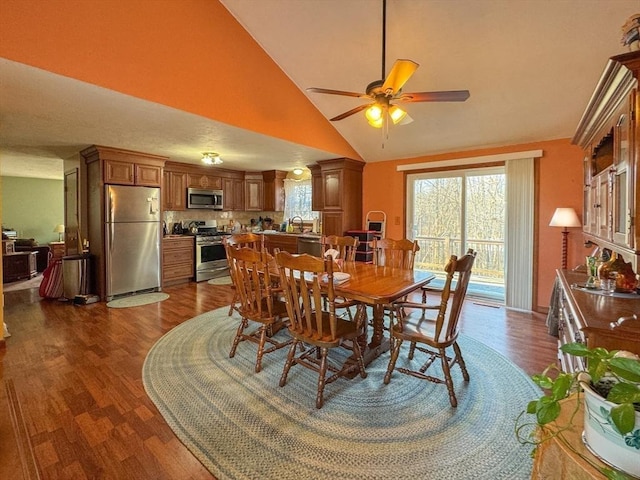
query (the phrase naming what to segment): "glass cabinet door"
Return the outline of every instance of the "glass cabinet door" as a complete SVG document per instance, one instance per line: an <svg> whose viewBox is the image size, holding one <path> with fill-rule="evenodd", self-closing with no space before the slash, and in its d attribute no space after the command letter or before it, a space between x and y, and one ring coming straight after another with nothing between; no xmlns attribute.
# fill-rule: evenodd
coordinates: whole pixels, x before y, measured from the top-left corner
<svg viewBox="0 0 640 480"><path fill-rule="evenodd" d="M616 244L631 247L632 239L630 232L631 213L630 208L632 201L629 197L632 192L630 192L628 186L630 178L629 174L630 154L629 144L631 123L628 115L626 111L618 117L615 134L615 162L613 170L612 187L613 200L612 211L612 220L613 240Z"/></svg>

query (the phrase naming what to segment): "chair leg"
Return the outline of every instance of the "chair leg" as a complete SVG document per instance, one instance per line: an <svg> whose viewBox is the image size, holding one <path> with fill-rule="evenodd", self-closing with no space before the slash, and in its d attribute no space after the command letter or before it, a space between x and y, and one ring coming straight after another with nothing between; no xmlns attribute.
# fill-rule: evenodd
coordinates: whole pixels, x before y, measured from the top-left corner
<svg viewBox="0 0 640 480"><path fill-rule="evenodd" d="M244 330L248 325L248 320L245 318L243 318L237 330L236 336L235 336L230 353L229 352L229 357L232 358L234 357L236 350L237 347L242 337L243 332Z"/></svg>
<svg viewBox="0 0 640 480"><path fill-rule="evenodd" d="M234 308L236 304L238 301L238 296L237 291L234 290L234 295L229 308L228 316L230 316L233 314Z"/></svg>
<svg viewBox="0 0 640 480"><path fill-rule="evenodd" d="M408 359L411 360L413 360L415 352L416 347L416 343L415 342L411 342L409 351L408 355Z"/></svg>
<svg viewBox="0 0 640 480"><path fill-rule="evenodd" d="M460 348L456 341L453 345L454 350L456 355L457 361L462 371L463 377L465 381L469 381L469 376Z"/></svg>
<svg viewBox="0 0 640 480"><path fill-rule="evenodd" d="M260 338L258 346L257 356L255 368L255 373L260 373L262 366L262 359L263 357L267 331L270 326L264 324L260 329Z"/></svg>
<svg viewBox="0 0 640 480"><path fill-rule="evenodd" d="M322 347L320 350L321 357L321 361L319 371L318 385L316 401L316 408L318 409L322 408L323 404L323 392L325 383L325 379L327 368L327 356L328 348Z"/></svg>
<svg viewBox="0 0 640 480"><path fill-rule="evenodd" d="M387 370L384 377L384 384L389 384L391 376L396 364L402 342L402 340L398 339L394 339L393 336L390 340L391 344L391 350L390 357L388 365Z"/></svg>
<svg viewBox="0 0 640 480"><path fill-rule="evenodd" d="M353 345L353 351L356 357L358 364L360 374L361 378L366 378L367 374L365 370L364 362L361 350L359 345L357 339L354 339L352 343Z"/></svg>
<svg viewBox="0 0 640 480"><path fill-rule="evenodd" d="M444 348L439 348L439 354L440 354L445 381L448 391L452 407L457 407L457 400L455 396L452 378L451 377L450 367L447 359L446 352Z"/></svg>
<svg viewBox="0 0 640 480"><path fill-rule="evenodd" d="M281 378L279 382L279 387L284 387L286 383L287 379L288 373L292 365L295 356L296 348L300 340L294 339L294 340L290 347Z"/></svg>

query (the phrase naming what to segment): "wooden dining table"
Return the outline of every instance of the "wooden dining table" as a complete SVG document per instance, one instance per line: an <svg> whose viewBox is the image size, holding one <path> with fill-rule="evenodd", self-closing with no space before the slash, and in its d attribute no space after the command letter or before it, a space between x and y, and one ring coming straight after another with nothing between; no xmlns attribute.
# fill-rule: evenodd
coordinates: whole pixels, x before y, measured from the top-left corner
<svg viewBox="0 0 640 480"><path fill-rule="evenodd" d="M341 283L334 284L335 295L355 300L372 307L373 315L373 330L371 340L367 342L366 333L360 345L363 349L363 355L366 365L389 349L389 341L384 336L384 306L405 296L425 285L434 279L435 275L431 272L416 270L409 270L379 266L358 262L344 262L341 271L350 275L349 279Z"/></svg>

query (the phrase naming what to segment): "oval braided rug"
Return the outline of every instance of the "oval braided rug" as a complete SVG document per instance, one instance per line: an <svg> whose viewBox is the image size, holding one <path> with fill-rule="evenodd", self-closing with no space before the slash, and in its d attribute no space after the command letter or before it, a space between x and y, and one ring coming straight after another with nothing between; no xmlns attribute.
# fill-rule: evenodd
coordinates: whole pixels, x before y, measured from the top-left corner
<svg viewBox="0 0 640 480"><path fill-rule="evenodd" d="M457 366L453 368L454 383L459 404L456 410L450 406L446 387L395 372L388 386L382 382L388 359L387 353L367 366L368 378L342 379L325 386L325 405L320 411L315 408L317 374L301 366L292 367L286 387L277 386L288 348L264 356L262 373L254 374L256 344L241 342L233 359L229 359L228 352L239 321L237 315L227 317L228 308L222 308L187 321L164 335L150 350L143 366L143 380L146 391L177 436L217 479L385 479L389 478L434 479L529 479L531 472L530 448L520 445L514 437L514 422L520 411L540 392L523 371L495 351L468 337L459 340L471 379L466 385ZM430 369L439 374L440 368L434 364Z"/></svg>

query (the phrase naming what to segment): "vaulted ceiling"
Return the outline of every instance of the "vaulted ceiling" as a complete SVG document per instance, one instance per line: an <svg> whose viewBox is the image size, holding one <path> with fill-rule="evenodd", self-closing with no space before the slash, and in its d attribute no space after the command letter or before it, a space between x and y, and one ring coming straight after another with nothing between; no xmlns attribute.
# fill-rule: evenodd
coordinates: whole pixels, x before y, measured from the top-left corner
<svg viewBox="0 0 640 480"><path fill-rule="evenodd" d="M406 103L406 109L415 121L407 125L390 127L387 137L367 124L362 112L331 124L366 162L418 157L436 153L571 137L608 58L627 51L620 41L622 24L640 9L639 0L517 0L387 0L386 71L398 58L409 58L421 65L403 89L408 92L468 89L472 96L464 103ZM334 153L277 139L0 58L0 174L23 176L61 175L60 161L76 153L79 146L93 143L170 156L172 160L192 162L196 152L207 151L208 137L214 136L229 168L248 169L289 168L332 157ZM362 99L306 92L308 86L362 92L369 83L382 77L382 0L219 0L326 118L331 118L362 103ZM234 39L220 38L221 46ZM214 65L207 74L216 74Z"/></svg>

